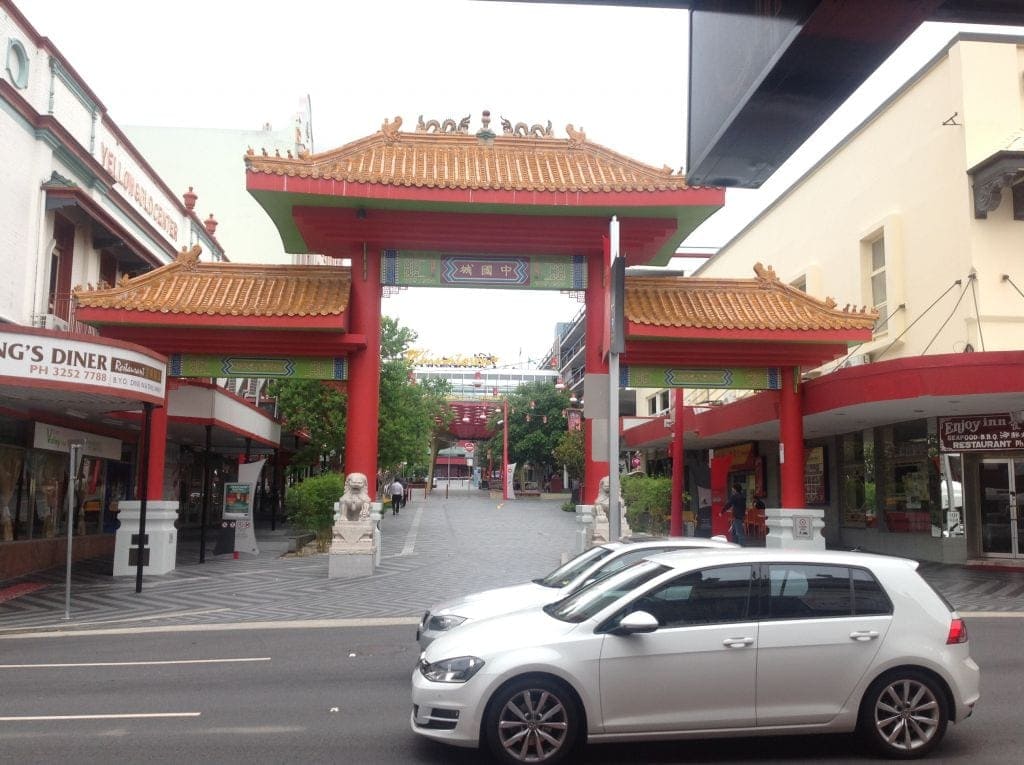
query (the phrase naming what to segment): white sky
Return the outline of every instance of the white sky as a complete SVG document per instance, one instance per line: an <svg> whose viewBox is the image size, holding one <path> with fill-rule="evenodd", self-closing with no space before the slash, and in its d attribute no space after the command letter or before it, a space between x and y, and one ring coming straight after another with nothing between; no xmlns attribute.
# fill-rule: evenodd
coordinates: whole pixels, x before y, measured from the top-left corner
<svg viewBox="0 0 1024 765"><path fill-rule="evenodd" d="M655 166L681 167L685 160L685 102L687 87L687 12L677 10L524 4L464 0L280 1L188 0L160 3L123 0L13 0L38 31L51 40L92 89L118 124L255 129L270 121L275 128L290 126L300 101L311 96L315 151L324 151L375 132L385 117L401 116L410 130L421 113L426 120L470 115L476 128L483 108L516 122L553 124L556 136L564 137L567 122L585 129L589 140ZM451 290L411 290L386 300L383 310L420 333L419 346L439 355L495 353L508 363L537 359L552 345L555 321L569 321L582 306L557 293ZM952 27L931 24L914 36L862 91L864 95L827 125L805 155L814 157L835 141L837 126L854 124L951 36ZM692 235L686 244L717 248L812 161L798 157L759 192L728 191L726 207Z"/></svg>

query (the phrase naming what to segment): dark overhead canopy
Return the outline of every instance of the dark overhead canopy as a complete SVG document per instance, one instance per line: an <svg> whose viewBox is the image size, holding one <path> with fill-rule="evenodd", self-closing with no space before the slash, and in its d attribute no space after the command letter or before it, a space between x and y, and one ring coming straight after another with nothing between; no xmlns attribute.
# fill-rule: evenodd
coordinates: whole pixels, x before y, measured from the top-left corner
<svg viewBox="0 0 1024 765"><path fill-rule="evenodd" d="M567 0L581 4L691 9L689 115L686 178L693 186L760 187L920 24L926 21L989 24L1024 24L1022 0L774 0L770 4L759 0Z"/></svg>

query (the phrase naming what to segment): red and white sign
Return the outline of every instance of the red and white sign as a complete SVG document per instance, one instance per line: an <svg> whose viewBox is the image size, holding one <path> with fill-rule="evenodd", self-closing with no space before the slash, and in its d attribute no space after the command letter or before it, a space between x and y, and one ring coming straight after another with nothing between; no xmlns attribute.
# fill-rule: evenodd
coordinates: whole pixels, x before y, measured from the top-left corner
<svg viewBox="0 0 1024 765"><path fill-rule="evenodd" d="M475 449L474 443L470 442L465 442L462 446L465 452L469 454L473 453Z"/></svg>

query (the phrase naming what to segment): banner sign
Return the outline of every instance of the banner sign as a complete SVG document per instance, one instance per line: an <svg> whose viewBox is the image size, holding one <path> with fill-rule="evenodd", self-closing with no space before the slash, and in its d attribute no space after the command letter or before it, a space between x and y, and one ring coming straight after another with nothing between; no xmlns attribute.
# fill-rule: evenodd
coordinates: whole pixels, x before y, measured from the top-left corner
<svg viewBox="0 0 1024 765"><path fill-rule="evenodd" d="M779 367L759 368L691 368L639 366L625 365L620 368L620 382L623 387L648 388L702 388L756 390L781 390L781 371Z"/></svg>
<svg viewBox="0 0 1024 765"><path fill-rule="evenodd" d="M583 429L582 416L582 411L577 409L570 409L566 411L567 427L568 431L580 431Z"/></svg>
<svg viewBox="0 0 1024 765"><path fill-rule="evenodd" d="M339 380L348 380L348 362L346 358L279 357L219 356L209 355L173 354L169 357L168 375L172 377L193 378L245 378Z"/></svg>
<svg viewBox="0 0 1024 765"><path fill-rule="evenodd" d="M165 392L165 371L157 359L127 348L74 339L64 334L58 336L0 331L0 378L6 377L18 381L58 384L69 389L94 390L107 394L129 394L129 397L145 396L163 399Z"/></svg>
<svg viewBox="0 0 1024 765"><path fill-rule="evenodd" d="M437 252L384 250L382 254L381 279L383 285L403 287L447 287L502 288L545 290L584 290L588 284L585 256L517 256L482 254L446 254Z"/></svg>
<svg viewBox="0 0 1024 765"><path fill-rule="evenodd" d="M505 486L505 494L509 500L515 500L514 481L515 469L518 463L510 463L505 466L504 476Z"/></svg>
<svg viewBox="0 0 1024 765"><path fill-rule="evenodd" d="M33 448L62 452L66 453L70 452L70 441L77 440L83 442L82 454L87 456L113 460L120 460L122 456L122 442L118 439L77 430L36 422L34 430Z"/></svg>
<svg viewBox="0 0 1024 765"><path fill-rule="evenodd" d="M232 482L224 484L224 497L223 518L248 518L253 489L253 484Z"/></svg>
<svg viewBox="0 0 1024 765"><path fill-rule="evenodd" d="M970 452L1024 449L1024 424L1014 421L1009 414L994 414L948 417L938 417L938 433L940 452Z"/></svg>

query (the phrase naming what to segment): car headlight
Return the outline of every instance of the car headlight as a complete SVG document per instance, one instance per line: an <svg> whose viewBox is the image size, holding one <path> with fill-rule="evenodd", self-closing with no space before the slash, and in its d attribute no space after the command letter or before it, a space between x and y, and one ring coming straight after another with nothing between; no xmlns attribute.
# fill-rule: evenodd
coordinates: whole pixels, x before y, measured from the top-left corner
<svg viewBox="0 0 1024 765"><path fill-rule="evenodd" d="M432 615L427 623L427 630L440 632L450 630L466 621L466 617L454 615Z"/></svg>
<svg viewBox="0 0 1024 765"><path fill-rule="evenodd" d="M455 683L463 683L469 680L485 663L482 659L472 656L456 657L431 663L421 660L419 667L421 674L427 679L434 682Z"/></svg>

